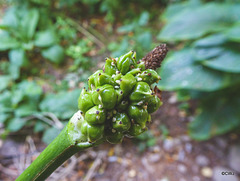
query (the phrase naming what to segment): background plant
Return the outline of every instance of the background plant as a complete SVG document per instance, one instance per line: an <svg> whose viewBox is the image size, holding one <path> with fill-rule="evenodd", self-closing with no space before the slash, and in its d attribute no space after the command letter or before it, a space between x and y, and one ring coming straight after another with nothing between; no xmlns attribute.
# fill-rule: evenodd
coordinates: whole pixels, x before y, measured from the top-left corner
<svg viewBox="0 0 240 181"><path fill-rule="evenodd" d="M171 54L165 62L160 72L163 79L159 84L160 88L167 90L176 90L181 101L186 101L192 99L198 99L198 108L196 112L196 116L193 121L189 125L189 133L194 139L201 140L208 139L213 136L226 133L233 130L239 129L240 125L239 113L238 109L240 105L240 95L238 90L240 86L240 58L239 49L240 16L239 12L240 4L235 2L215 3L202 4L200 1L190 2L177 3L168 7L161 18L167 22L163 29L158 35L158 39L167 42L176 44L179 50Z"/></svg>

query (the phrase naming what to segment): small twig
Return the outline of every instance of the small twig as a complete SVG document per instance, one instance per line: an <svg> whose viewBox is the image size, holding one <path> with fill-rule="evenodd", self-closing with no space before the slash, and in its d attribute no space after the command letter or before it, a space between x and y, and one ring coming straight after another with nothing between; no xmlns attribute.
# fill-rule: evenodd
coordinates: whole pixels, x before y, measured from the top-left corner
<svg viewBox="0 0 240 181"><path fill-rule="evenodd" d="M105 152L99 152L96 159L94 161L91 167L88 171L84 179L82 180L85 181L89 181L94 175L94 173L97 167L101 164L102 160L102 159L105 155Z"/></svg>

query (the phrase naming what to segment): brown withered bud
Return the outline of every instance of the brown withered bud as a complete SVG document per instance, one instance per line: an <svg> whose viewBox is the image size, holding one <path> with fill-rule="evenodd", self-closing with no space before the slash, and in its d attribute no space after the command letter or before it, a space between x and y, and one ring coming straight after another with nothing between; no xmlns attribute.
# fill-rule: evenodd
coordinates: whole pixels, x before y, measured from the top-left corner
<svg viewBox="0 0 240 181"><path fill-rule="evenodd" d="M146 69L151 69L155 70L161 66L161 64L165 57L168 51L168 49L166 45L167 44L162 44L156 47L150 52L145 56L142 59L142 60L145 64Z"/></svg>

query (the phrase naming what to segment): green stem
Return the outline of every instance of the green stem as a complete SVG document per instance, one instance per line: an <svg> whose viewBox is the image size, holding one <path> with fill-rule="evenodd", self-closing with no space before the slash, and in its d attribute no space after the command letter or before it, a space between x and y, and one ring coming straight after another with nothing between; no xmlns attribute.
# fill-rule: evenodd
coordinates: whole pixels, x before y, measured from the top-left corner
<svg viewBox="0 0 240 181"><path fill-rule="evenodd" d="M79 151L98 145L104 141L104 138L101 139L94 143L90 143L87 141L80 141L76 140L74 136L72 135L73 133L72 127L68 125L70 125L74 122L77 124L76 120L81 123L82 120L78 120L77 116L76 118L77 112L71 119L68 124L54 140L34 161L16 180L17 181L42 181L46 179L55 170L70 157Z"/></svg>

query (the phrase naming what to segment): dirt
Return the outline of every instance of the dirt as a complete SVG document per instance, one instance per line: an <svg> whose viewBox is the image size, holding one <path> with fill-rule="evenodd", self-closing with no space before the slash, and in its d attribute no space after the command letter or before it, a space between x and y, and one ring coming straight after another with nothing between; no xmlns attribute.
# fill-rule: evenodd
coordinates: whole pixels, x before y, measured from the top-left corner
<svg viewBox="0 0 240 181"><path fill-rule="evenodd" d="M74 156L56 171L47 179L50 181L58 180L65 181L91 180L96 181L187 181L209 181L214 180L218 181L223 180L230 181L235 179L239 179L239 173L230 168L229 157L229 151L231 147L239 142L239 135L235 134L230 134L219 136L207 141L199 142L191 140L187 134L187 124L191 119L192 116L186 114L178 109L178 104L173 93L164 93L163 94L164 104L157 112L153 114L150 129L157 141L153 146L147 148L144 152L140 152L138 147L141 142L126 137L121 144L115 145L111 145L106 143L96 148L90 149L84 152L79 153ZM1 140L0 147L0 180L5 181L9 181L13 180L31 163L45 146L40 140L39 135L33 135L26 137L22 142L15 139L19 136L11 135L6 141ZM159 128L160 125L165 125L169 133L163 136L163 134ZM221 173L230 170L233 176L222 175L215 170L220 167Z"/></svg>

